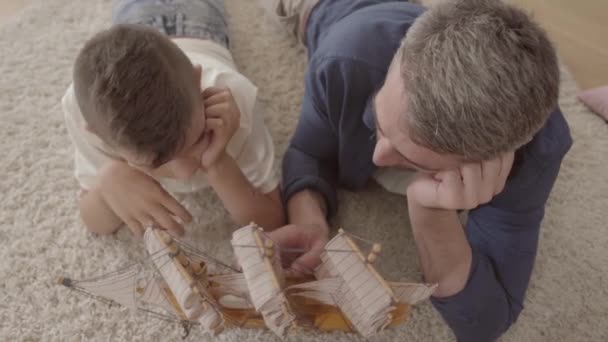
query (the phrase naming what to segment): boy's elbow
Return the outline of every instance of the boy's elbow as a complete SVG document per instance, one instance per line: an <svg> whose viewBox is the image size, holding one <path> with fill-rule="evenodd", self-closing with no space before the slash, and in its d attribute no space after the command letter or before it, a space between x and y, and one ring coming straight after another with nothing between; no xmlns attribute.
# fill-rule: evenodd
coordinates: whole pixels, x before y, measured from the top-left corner
<svg viewBox="0 0 608 342"><path fill-rule="evenodd" d="M268 209L263 220L265 222L263 226L268 231L274 230L283 226L287 224L286 219L286 214L285 209L282 202L278 188L269 193L265 194L267 201Z"/></svg>
<svg viewBox="0 0 608 342"><path fill-rule="evenodd" d="M274 230L283 226L286 225L286 216L282 206L279 206L281 207L275 209L269 224L266 228L269 231Z"/></svg>
<svg viewBox="0 0 608 342"><path fill-rule="evenodd" d="M285 225L285 215L282 208L272 208L272 210L263 210L241 217L232 217L239 225L244 226L249 224L252 222L260 226L266 231L271 231L276 229Z"/></svg>
<svg viewBox="0 0 608 342"><path fill-rule="evenodd" d="M100 235L109 235L117 231L120 227L122 222L111 222L114 220L104 220L96 209L91 196L94 196L89 192L83 191L79 199L79 211L80 217L84 225L89 232Z"/></svg>

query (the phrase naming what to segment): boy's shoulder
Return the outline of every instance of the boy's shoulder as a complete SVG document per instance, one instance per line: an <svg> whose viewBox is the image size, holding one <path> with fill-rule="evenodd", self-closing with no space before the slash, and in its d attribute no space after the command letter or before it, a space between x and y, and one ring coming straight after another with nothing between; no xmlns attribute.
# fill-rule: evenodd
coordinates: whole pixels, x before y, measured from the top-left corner
<svg viewBox="0 0 608 342"><path fill-rule="evenodd" d="M90 190L95 185L97 171L109 162L121 160L110 147L104 143L101 139L87 129L87 125L77 102L74 90L73 84L70 84L63 96L61 101L66 129L74 148L75 152L74 156L75 176L81 187L86 190Z"/></svg>
<svg viewBox="0 0 608 342"><path fill-rule="evenodd" d="M228 49L214 42L189 38L173 38L172 40L186 55L190 60L193 65L198 65L202 66L201 87L202 90L209 87L224 87L230 90L241 113L241 123L240 128L246 135L250 134L254 121L263 119L256 116L256 102L258 89L256 85L239 71Z"/></svg>

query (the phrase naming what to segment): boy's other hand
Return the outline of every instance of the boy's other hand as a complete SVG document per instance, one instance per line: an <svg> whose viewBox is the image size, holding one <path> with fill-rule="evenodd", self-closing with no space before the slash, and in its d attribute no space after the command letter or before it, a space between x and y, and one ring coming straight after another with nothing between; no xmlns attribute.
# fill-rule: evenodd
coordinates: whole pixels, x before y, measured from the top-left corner
<svg viewBox="0 0 608 342"><path fill-rule="evenodd" d="M113 162L102 169L98 186L103 199L112 210L131 230L136 236L141 237L147 227L154 226L165 229L176 236L184 234L183 223L191 222L192 216L181 204L160 186L158 182L148 175L121 162Z"/></svg>
<svg viewBox="0 0 608 342"><path fill-rule="evenodd" d="M226 88L210 87L204 90L202 94L206 113L206 130L209 135L209 144L207 148L203 153L201 157L201 163L202 169L206 171L214 165L225 152L226 147L232 137L238 129L240 122L240 111L231 93L230 89Z"/></svg>

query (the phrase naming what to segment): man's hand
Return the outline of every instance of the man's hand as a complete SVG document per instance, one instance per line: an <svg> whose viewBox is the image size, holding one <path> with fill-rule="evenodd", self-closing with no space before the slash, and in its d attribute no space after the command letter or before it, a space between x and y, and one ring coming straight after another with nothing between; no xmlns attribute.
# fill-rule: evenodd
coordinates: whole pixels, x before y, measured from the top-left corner
<svg viewBox="0 0 608 342"><path fill-rule="evenodd" d="M316 224L299 224L301 225L290 224L268 233L269 237L278 244L281 254L282 261L285 267L290 267L292 271L301 275L312 274L315 268L321 263L320 256L324 248L328 241L328 229Z"/></svg>
<svg viewBox="0 0 608 342"><path fill-rule="evenodd" d="M184 231L182 224L190 222L192 218L189 212L161 187L159 183L149 176L121 162L114 162L105 167L101 172L98 185L102 198L110 208L132 231L135 235L141 237L146 228L153 225L167 230L176 235L182 235Z"/></svg>
<svg viewBox="0 0 608 342"><path fill-rule="evenodd" d="M471 163L465 164L458 169L439 172L434 175L420 173L407 190L408 199L415 201L423 207L429 208L451 210L470 210L488 202L503 190L513 163L514 153L510 152L494 159L478 163Z"/></svg>
<svg viewBox="0 0 608 342"><path fill-rule="evenodd" d="M222 156L225 152L226 147L232 137L238 129L240 122L240 111L229 89L223 88L210 87L204 90L202 94L206 113L206 130L209 137L209 144L201 156L201 164L204 171L209 170Z"/></svg>

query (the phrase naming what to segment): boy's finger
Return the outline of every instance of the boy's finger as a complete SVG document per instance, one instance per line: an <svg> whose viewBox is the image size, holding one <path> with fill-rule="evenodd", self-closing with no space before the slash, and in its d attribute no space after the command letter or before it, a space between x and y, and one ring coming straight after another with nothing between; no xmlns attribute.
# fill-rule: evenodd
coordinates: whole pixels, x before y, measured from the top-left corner
<svg viewBox="0 0 608 342"><path fill-rule="evenodd" d="M204 89L201 94L203 97L203 99L206 99L216 94L217 94L227 90L226 89L228 88L211 86Z"/></svg>
<svg viewBox="0 0 608 342"><path fill-rule="evenodd" d="M215 131L222 128L224 124L223 121L223 120L216 118L210 118L206 120L206 130L209 131Z"/></svg>
<svg viewBox="0 0 608 342"><path fill-rule="evenodd" d="M170 198L166 198L162 203L163 207L171 214L181 221L181 224L185 224L192 221L192 217L190 213L176 200L170 195L167 196Z"/></svg>
<svg viewBox="0 0 608 342"><path fill-rule="evenodd" d="M161 211L167 210L171 214L179 218L184 223L189 223L192 218L190 214L174 197L161 187L159 185L158 191L155 196L151 199L152 201L150 206L148 206L148 212L153 212L159 208L153 204L158 204L162 209Z"/></svg>
<svg viewBox="0 0 608 342"><path fill-rule="evenodd" d="M230 98L230 94L227 90L222 90L218 92L203 98L203 100L205 107L207 107L215 105L222 103L226 103L228 102Z"/></svg>
<svg viewBox="0 0 608 342"><path fill-rule="evenodd" d="M133 219L128 219L130 220L125 220L125 223L136 237L140 239L143 237L144 230L143 230L142 226L138 221Z"/></svg>
<svg viewBox="0 0 608 342"><path fill-rule="evenodd" d="M167 230L175 235L179 236L183 235L184 231L183 226L178 223L173 218L165 208L160 206L155 210L154 217L155 221L163 228Z"/></svg>
<svg viewBox="0 0 608 342"><path fill-rule="evenodd" d="M210 106L205 108L205 114L207 118L218 118L222 117L227 113L229 112L229 108L228 104L224 102L225 103L221 103Z"/></svg>

